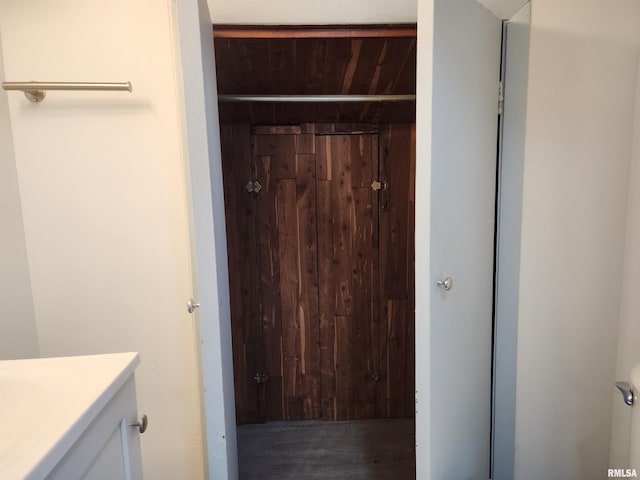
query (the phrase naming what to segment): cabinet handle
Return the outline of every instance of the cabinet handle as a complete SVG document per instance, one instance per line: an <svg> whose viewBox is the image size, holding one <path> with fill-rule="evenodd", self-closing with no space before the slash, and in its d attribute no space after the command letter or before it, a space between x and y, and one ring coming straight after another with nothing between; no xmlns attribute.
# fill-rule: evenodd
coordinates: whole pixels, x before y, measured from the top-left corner
<svg viewBox="0 0 640 480"><path fill-rule="evenodd" d="M143 434L147 429L148 423L148 419L146 414L142 415L142 416L140 421L133 423L129 426L134 427L138 427L139 429L140 434Z"/></svg>

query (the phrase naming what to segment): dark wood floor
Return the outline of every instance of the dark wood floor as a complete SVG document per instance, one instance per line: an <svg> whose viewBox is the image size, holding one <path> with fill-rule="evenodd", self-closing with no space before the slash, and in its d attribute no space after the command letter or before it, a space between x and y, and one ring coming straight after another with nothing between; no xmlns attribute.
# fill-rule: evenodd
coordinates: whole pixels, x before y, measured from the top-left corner
<svg viewBox="0 0 640 480"><path fill-rule="evenodd" d="M240 480L284 480L288 479L305 480L415 480L414 418L334 422L315 421L271 422L264 424L243 425L238 427L238 441Z"/></svg>

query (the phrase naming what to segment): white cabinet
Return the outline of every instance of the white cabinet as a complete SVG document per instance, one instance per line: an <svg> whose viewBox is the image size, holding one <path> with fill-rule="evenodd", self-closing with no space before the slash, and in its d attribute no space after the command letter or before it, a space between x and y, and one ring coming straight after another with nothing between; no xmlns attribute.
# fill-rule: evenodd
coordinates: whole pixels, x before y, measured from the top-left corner
<svg viewBox="0 0 640 480"><path fill-rule="evenodd" d="M139 427L131 424L137 423L136 395L133 375L131 376L89 426L48 476L47 480L69 480L76 479L99 480L133 480L142 479L142 473L139 436Z"/></svg>
<svg viewBox="0 0 640 480"><path fill-rule="evenodd" d="M100 355L0 361L0 480L141 480L142 474L138 419L134 371L140 361L137 352Z"/></svg>

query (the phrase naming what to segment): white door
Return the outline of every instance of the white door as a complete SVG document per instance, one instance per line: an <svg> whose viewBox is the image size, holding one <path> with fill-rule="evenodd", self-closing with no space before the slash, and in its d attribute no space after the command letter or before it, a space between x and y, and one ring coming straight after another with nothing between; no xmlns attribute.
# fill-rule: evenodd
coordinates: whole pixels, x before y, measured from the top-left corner
<svg viewBox="0 0 640 480"><path fill-rule="evenodd" d="M497 138L497 108L501 39L501 21L474 0L425 0L420 3L419 36L432 34L431 39L421 41L429 50L418 48L418 157L416 185L429 185L429 192L417 199L416 219L429 223L416 231L416 244L429 247L416 250L416 307L417 471L419 480L488 480L490 474L493 271ZM452 285L449 291L437 286L436 281L451 277ZM431 98L420 99L421 93L430 88ZM420 139L426 128L431 133Z"/></svg>
<svg viewBox="0 0 640 480"><path fill-rule="evenodd" d="M194 311L200 350L200 363L202 379L206 453L209 479L234 480L238 479L236 433L230 319L228 274L219 126L217 100L217 90L212 27L206 0L179 0L173 2L176 34L182 79L184 145L186 164L189 176L186 180L191 189L191 223L193 244L194 296L200 307Z"/></svg>

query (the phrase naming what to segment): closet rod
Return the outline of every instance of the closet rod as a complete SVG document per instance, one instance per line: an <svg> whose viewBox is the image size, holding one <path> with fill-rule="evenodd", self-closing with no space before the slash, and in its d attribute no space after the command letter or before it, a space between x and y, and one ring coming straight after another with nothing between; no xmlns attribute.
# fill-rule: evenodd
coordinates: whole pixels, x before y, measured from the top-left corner
<svg viewBox="0 0 640 480"><path fill-rule="evenodd" d="M329 102L333 103L352 102L410 102L415 101L416 95L230 95L222 94L217 96L220 102L284 102L325 103Z"/></svg>
<svg viewBox="0 0 640 480"><path fill-rule="evenodd" d="M44 99L46 90L64 90L87 91L132 91L132 87L131 82L113 83L93 83L71 82L38 82L33 81L29 82L3 82L2 86L4 90L16 90L23 91L26 97L33 102L39 102Z"/></svg>

